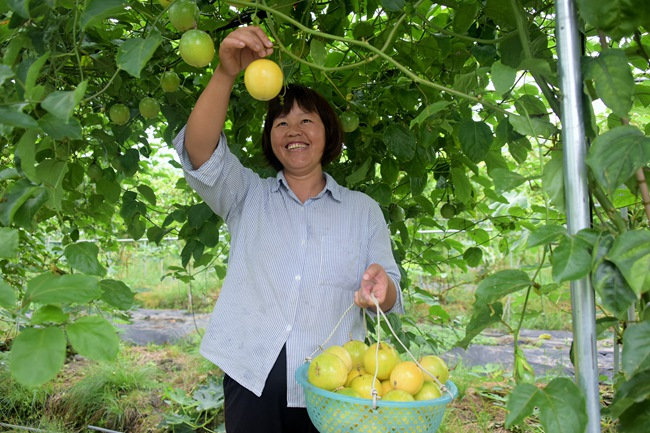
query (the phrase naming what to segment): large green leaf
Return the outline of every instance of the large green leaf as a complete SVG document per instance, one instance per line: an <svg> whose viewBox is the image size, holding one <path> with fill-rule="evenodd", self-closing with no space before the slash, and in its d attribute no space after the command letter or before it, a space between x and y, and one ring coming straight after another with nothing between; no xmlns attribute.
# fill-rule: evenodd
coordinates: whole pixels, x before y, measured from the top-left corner
<svg viewBox="0 0 650 433"><path fill-rule="evenodd" d="M627 283L619 270L614 264L607 260L601 260L595 267L592 273L592 281L594 288L599 295L603 306L609 311L617 317L623 318L629 309L637 299L637 296Z"/></svg>
<svg viewBox="0 0 650 433"><path fill-rule="evenodd" d="M13 342L9 356L9 366L12 376L20 383L29 387L34 387L44 383L54 378L64 365L66 350L66 338L63 330L57 327L47 327L43 328L33 328L25 329L17 336Z"/></svg>
<svg viewBox="0 0 650 433"><path fill-rule="evenodd" d="M491 325L495 323L499 323L502 319L503 313L503 306L501 302L496 302L493 304L486 304L477 302L474 303L472 315L466 327L464 338L455 344L457 346L466 349L474 338Z"/></svg>
<svg viewBox="0 0 650 433"><path fill-rule="evenodd" d="M98 261L99 248L95 243L89 242L78 242L67 246L64 250L64 254L69 265L74 269L87 274L101 276L106 275L106 269Z"/></svg>
<svg viewBox="0 0 650 433"><path fill-rule="evenodd" d="M501 194L504 192L510 191L516 188L525 182L526 182L526 178L517 172L502 168L497 168L492 170L490 174L494 182L495 190L496 194Z"/></svg>
<svg viewBox="0 0 650 433"><path fill-rule="evenodd" d="M522 116L511 114L508 118L511 125L516 132L524 136L549 138L558 132L556 127L549 121L542 118Z"/></svg>
<svg viewBox="0 0 650 433"><path fill-rule="evenodd" d="M80 24L83 30L90 26L96 26L100 25L102 20L110 17L114 17L126 11L124 5L125 7L126 0L90 0L86 3L86 7L81 15L80 20Z"/></svg>
<svg viewBox="0 0 650 433"><path fill-rule="evenodd" d="M87 85L87 81L83 81L74 91L55 91L49 94L41 103L42 107L55 116L66 121L68 121L72 115L75 108L79 103L83 97Z"/></svg>
<svg viewBox="0 0 650 433"><path fill-rule="evenodd" d="M637 295L650 291L650 257L650 231L646 229L627 232L616 238L612 247L608 254L608 259L616 264L630 286Z"/></svg>
<svg viewBox="0 0 650 433"><path fill-rule="evenodd" d="M520 270L509 269L496 272L480 281L477 287L475 294L477 304L485 305L490 304L498 300L507 295L529 287L533 284L529 276L525 272Z"/></svg>
<svg viewBox="0 0 650 433"><path fill-rule="evenodd" d="M384 131L382 139L390 152L401 162L406 162L411 160L415 156L416 146L416 140L414 134L407 128L400 124L390 124Z"/></svg>
<svg viewBox="0 0 650 433"><path fill-rule="evenodd" d="M410 126L411 129L418 125L425 123L428 119L443 110L449 105L453 103L449 101L441 100L442 101L437 101L431 104L426 107L411 121Z"/></svg>
<svg viewBox="0 0 650 433"><path fill-rule="evenodd" d="M611 194L629 179L634 176L635 172L650 161L650 138L645 136L640 130L632 125L618 127L599 135L594 141L586 158L586 162L599 183Z"/></svg>
<svg viewBox="0 0 650 433"><path fill-rule="evenodd" d="M16 291L13 287L4 281L5 280L0 279L0 306L9 310L15 309L17 300Z"/></svg>
<svg viewBox="0 0 650 433"><path fill-rule="evenodd" d="M116 59L117 67L127 72L134 77L139 78L142 70L147 64L154 54L162 42L162 37L159 31L153 29L146 38L133 38L126 41L120 46Z"/></svg>
<svg viewBox="0 0 650 433"><path fill-rule="evenodd" d="M546 432L568 433L583 432L586 427L588 419L584 396L575 383L571 379L561 377L553 379L545 388L540 389L530 384L518 385L509 397L507 406L509 413L506 419L506 426L511 427L522 422L525 417L532 415L534 408L537 407L539 411L539 419Z"/></svg>
<svg viewBox="0 0 650 433"><path fill-rule="evenodd" d="M565 226L550 224L544 225L535 228L528 237L527 242L527 247L530 248L542 245L546 245L561 239L568 234Z"/></svg>
<svg viewBox="0 0 650 433"><path fill-rule="evenodd" d="M17 230L7 227L2 227L0 230L0 258L11 258L15 257L18 251L19 245L19 234Z"/></svg>
<svg viewBox="0 0 650 433"><path fill-rule="evenodd" d="M620 117L626 117L632 107L632 97L634 93L634 78L628 64L627 56L623 50L615 49L609 49L600 53L599 57L586 59L585 64L585 78L590 79L594 81L597 94L605 104L615 114Z"/></svg>
<svg viewBox="0 0 650 433"><path fill-rule="evenodd" d="M588 275L591 269L592 263L592 258L590 249L590 245L578 236L566 236L560 242L558 246L553 252L551 259L553 268L552 273L555 282L562 282L576 280Z"/></svg>
<svg viewBox="0 0 650 433"><path fill-rule="evenodd" d="M491 67L491 80L498 94L503 95L510 91L515 82L517 70L498 61L495 61Z"/></svg>
<svg viewBox="0 0 650 433"><path fill-rule="evenodd" d="M65 175L68 171L68 167L66 163L62 161L54 159L45 159L36 166L36 174L39 179L48 190L49 192L49 198L48 205L55 209L60 210L62 209L62 202L64 193L63 186L63 182Z"/></svg>
<svg viewBox="0 0 650 433"><path fill-rule="evenodd" d="M563 159L562 151L553 151L551 154L551 159L547 162L543 169L542 176L542 185L544 190L549 197L551 201L560 211L566 210L565 201L564 176Z"/></svg>
<svg viewBox="0 0 650 433"><path fill-rule="evenodd" d="M463 122L459 127L458 138L462 150L472 162L477 163L484 160L488 153L492 144L494 137L491 128L484 122L478 122L471 120Z"/></svg>
<svg viewBox="0 0 650 433"><path fill-rule="evenodd" d="M471 203L473 200L473 196L474 190L465 170L461 167L453 167L450 171L453 186L455 195L457 199L464 203Z"/></svg>
<svg viewBox="0 0 650 433"><path fill-rule="evenodd" d="M623 335L622 369L626 377L629 378L642 371L650 369L650 322L646 321L631 325L626 329Z"/></svg>
<svg viewBox="0 0 650 433"><path fill-rule="evenodd" d="M612 403L608 408L608 415L617 418L624 412L628 410L636 402L642 402L650 400L650 369L639 372L632 377L627 381L623 382L616 390Z"/></svg>
<svg viewBox="0 0 650 433"><path fill-rule="evenodd" d="M650 13L648 4L646 0L577 0L576 2L580 16L590 25L601 31L606 35L616 39L626 36L631 36L634 32L643 22L644 15L647 18Z"/></svg>
<svg viewBox="0 0 650 433"><path fill-rule="evenodd" d="M508 413L506 417L506 427L510 428L514 425L520 424L526 417L530 416L537 405L537 400L541 398L541 392L535 385L528 383L521 383L516 386L508 396L507 401L507 406Z"/></svg>
<svg viewBox="0 0 650 433"><path fill-rule="evenodd" d="M121 310L127 310L133 306L134 300L134 293L124 282L111 279L100 280L99 286L102 292L101 299L110 305Z"/></svg>
<svg viewBox="0 0 650 433"><path fill-rule="evenodd" d="M86 303L99 298L101 293L97 279L91 276L80 274L68 274L59 276L48 272L32 278L27 284L27 289L23 303L27 305L30 303L53 304L68 303Z"/></svg>
<svg viewBox="0 0 650 433"><path fill-rule="evenodd" d="M32 198L37 196L42 190L42 188L34 185L30 182L22 178L21 180L13 184L5 193L0 201L0 223L5 226L9 226L13 222L15 222L15 218L21 207L27 203ZM26 225L19 224L24 227Z"/></svg>
<svg viewBox="0 0 650 433"><path fill-rule="evenodd" d="M86 316L78 319L73 323L66 327L68 337L73 348L81 355L87 358L97 361L110 361L116 358L119 348L119 338L113 326L104 318L97 316Z"/></svg>
<svg viewBox="0 0 650 433"><path fill-rule="evenodd" d="M35 119L29 115L17 110L12 109L7 107L0 107L0 124L16 127L23 128L38 128L39 126Z"/></svg>

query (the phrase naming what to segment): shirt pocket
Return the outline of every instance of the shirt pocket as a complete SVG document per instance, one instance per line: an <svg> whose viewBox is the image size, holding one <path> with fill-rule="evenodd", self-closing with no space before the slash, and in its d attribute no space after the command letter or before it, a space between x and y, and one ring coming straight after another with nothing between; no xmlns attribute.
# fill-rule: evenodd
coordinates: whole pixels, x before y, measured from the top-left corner
<svg viewBox="0 0 650 433"><path fill-rule="evenodd" d="M353 239L340 236L323 236L321 243L319 274L319 285L336 287L340 289L350 290L354 290L358 289L359 281L360 277L359 273L361 265L360 260L360 244Z"/></svg>

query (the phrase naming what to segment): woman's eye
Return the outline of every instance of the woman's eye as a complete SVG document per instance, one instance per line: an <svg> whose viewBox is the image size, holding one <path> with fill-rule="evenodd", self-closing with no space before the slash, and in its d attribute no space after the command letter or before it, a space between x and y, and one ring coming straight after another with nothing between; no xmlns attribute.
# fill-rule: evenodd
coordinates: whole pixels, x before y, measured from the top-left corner
<svg viewBox="0 0 650 433"><path fill-rule="evenodd" d="M283 121L282 122L278 122L276 125L276 127L285 126L286 126L287 123Z"/></svg>

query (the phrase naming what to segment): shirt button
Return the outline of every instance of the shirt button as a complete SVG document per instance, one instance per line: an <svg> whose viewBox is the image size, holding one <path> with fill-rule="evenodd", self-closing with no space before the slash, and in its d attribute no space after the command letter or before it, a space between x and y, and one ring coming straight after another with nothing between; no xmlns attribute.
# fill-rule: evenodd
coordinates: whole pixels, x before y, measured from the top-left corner
<svg viewBox="0 0 650 433"><path fill-rule="evenodd" d="M301 242L301 246L304 246L306 242L305 239L302 239Z"/></svg>
<svg viewBox="0 0 650 433"><path fill-rule="evenodd" d="M292 327L291 325L287 325L286 329L287 331L291 331Z"/></svg>
<svg viewBox="0 0 650 433"><path fill-rule="evenodd" d="M295 281L299 281L301 280L301 276L299 275L297 275L294 277Z"/></svg>

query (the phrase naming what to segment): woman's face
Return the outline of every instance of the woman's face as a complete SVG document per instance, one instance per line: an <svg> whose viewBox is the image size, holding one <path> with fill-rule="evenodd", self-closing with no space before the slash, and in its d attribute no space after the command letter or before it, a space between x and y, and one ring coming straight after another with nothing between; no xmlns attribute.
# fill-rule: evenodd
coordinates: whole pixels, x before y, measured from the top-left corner
<svg viewBox="0 0 650 433"><path fill-rule="evenodd" d="M283 165L285 174L304 175L311 173L315 170L322 172L321 161L325 147L325 129L320 117L317 113L304 111L297 103L292 108L288 114L278 116L273 122L270 137L274 154Z"/></svg>

